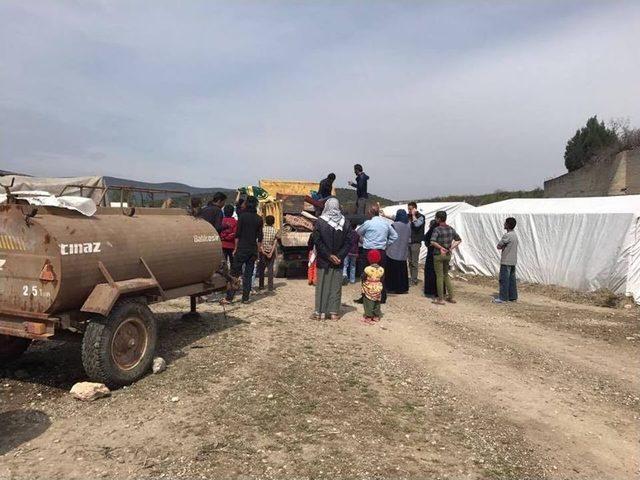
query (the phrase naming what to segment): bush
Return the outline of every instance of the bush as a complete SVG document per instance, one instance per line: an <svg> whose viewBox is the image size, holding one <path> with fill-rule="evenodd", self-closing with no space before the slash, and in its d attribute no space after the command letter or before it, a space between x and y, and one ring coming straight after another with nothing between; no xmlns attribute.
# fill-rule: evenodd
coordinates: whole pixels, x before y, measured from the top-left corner
<svg viewBox="0 0 640 480"><path fill-rule="evenodd" d="M564 156L566 168L570 171L577 170L605 149L616 144L619 140L615 130L606 127L604 122L598 122L596 115L587 120L586 126L578 130L574 136L567 143Z"/></svg>

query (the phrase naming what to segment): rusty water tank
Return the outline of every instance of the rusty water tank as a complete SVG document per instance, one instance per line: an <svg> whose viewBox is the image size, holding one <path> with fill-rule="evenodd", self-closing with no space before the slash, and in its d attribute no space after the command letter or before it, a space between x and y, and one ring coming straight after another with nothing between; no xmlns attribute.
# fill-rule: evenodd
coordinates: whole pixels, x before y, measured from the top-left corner
<svg viewBox="0 0 640 480"><path fill-rule="evenodd" d="M125 215L121 208L99 208L95 215L87 218L78 212L56 208L39 208L33 217L29 217L34 207L22 205L0 205L0 310L50 315L79 309L97 284L107 283L98 262L104 265L115 281L150 277L141 257L162 288L167 290L208 281L219 268L223 260L220 239L214 228L207 222L178 209L137 208L132 216Z"/></svg>

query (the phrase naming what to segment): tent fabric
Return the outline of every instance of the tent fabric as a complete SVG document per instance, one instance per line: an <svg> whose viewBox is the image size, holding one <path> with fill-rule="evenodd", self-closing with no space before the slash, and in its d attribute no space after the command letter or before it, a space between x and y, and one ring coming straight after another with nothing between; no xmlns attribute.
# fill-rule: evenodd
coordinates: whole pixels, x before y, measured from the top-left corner
<svg viewBox="0 0 640 480"><path fill-rule="evenodd" d="M11 193L19 199L27 201L30 205L63 208L80 212L86 216L93 216L97 210L97 206L91 198L72 196L66 196L57 197L44 191L17 191ZM0 204L5 203L7 198L6 194L0 194Z"/></svg>
<svg viewBox="0 0 640 480"><path fill-rule="evenodd" d="M425 232L428 227L429 222L435 218L435 213L439 211L446 211L448 219L447 223L456 228L458 213L474 209L476 207L464 202L421 202L417 204L418 211L424 215L426 221ZM407 203L398 205L388 206L383 208L384 216L394 218L397 211L402 208L408 210ZM420 255L420 262L424 264L427 254L427 246L422 244Z"/></svg>
<svg viewBox="0 0 640 480"><path fill-rule="evenodd" d="M473 210L461 212L456 219L456 229L464 240L453 259L455 266L463 272L496 277L499 271L500 254L496 246L503 233L504 220L509 216L516 217L519 242L517 273L519 279L534 283L558 285L584 291L589 291L606 288L616 293L631 295L640 303L640 195L629 196L544 199L513 199L479 207Z"/></svg>
<svg viewBox="0 0 640 480"><path fill-rule="evenodd" d="M85 189L82 196L79 188L64 188L69 185L84 185L92 187L105 187L104 177L99 176L73 177L48 177L34 177L14 175L8 175L0 177L0 184L9 186L15 177L14 185L10 188L12 192L19 191L45 191L52 195L59 196L64 191L64 195L74 197L83 196L92 198L94 202L98 202L103 193L102 190L91 190L90 192ZM1 188L0 193L5 193Z"/></svg>

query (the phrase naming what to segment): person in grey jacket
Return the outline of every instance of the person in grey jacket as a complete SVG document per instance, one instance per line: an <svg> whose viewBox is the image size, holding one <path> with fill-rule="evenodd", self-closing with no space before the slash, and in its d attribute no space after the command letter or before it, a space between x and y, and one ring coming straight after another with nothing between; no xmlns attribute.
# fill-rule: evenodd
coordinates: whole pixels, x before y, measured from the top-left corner
<svg viewBox="0 0 640 480"><path fill-rule="evenodd" d="M504 303L508 301L517 301L518 296L517 291L516 271L518 244L518 238L515 229L517 223L515 218L510 217L505 220L504 228L506 232L497 245L498 250L501 250L501 261L499 279L499 294L498 298L494 299L494 303Z"/></svg>

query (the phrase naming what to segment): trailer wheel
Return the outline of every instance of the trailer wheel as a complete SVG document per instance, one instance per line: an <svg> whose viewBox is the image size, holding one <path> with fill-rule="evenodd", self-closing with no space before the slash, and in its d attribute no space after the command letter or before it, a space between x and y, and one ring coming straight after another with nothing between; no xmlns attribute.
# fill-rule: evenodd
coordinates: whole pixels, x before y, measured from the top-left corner
<svg viewBox="0 0 640 480"><path fill-rule="evenodd" d="M275 274L275 278L286 278L287 272L287 265L283 254L277 254L276 256L274 268Z"/></svg>
<svg viewBox="0 0 640 480"><path fill-rule="evenodd" d="M85 330L82 345L82 360L86 372L91 379L105 384L111 387L117 387L130 384L142 378L149 369L153 360L157 342L158 333L157 324L154 316L146 304L135 300L120 300L114 307L110 315L106 318L92 319Z"/></svg>
<svg viewBox="0 0 640 480"><path fill-rule="evenodd" d="M30 339L5 335L0 335L0 364L12 362L18 359L27 349L31 343Z"/></svg>

